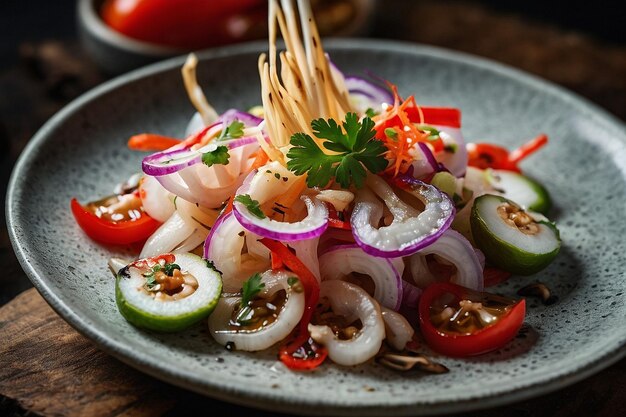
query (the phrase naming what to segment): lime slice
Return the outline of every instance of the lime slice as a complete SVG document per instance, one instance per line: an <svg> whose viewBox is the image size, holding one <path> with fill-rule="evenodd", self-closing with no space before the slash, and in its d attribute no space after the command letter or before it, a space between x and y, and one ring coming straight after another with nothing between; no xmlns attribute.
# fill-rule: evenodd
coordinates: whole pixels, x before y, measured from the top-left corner
<svg viewBox="0 0 626 417"><path fill-rule="evenodd" d="M116 298L118 309L125 319L137 327L166 332L178 331L188 327L206 317L213 311L219 299L222 289L222 282L220 273L209 267L205 261L198 256L188 253L174 253L174 263L181 268L179 270L186 282L172 291L159 291L157 284L148 277L151 269L146 267L141 269L135 266L136 262L125 267L117 274L116 285Z"/></svg>
<svg viewBox="0 0 626 417"><path fill-rule="evenodd" d="M533 274L545 268L555 258L559 251L561 243L559 233L554 224L546 221L536 221L517 204L503 197L487 194L477 198L474 203L470 218L471 230L475 242L483 252L490 263L500 268L515 274L524 275Z"/></svg>

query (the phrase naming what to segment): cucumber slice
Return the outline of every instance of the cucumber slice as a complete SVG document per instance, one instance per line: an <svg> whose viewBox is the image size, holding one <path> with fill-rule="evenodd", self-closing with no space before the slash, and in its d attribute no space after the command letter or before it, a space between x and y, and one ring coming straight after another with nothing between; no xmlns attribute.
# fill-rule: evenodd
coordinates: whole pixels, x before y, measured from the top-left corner
<svg viewBox="0 0 626 417"><path fill-rule="evenodd" d="M120 270L116 279L116 298L118 309L125 319L137 327L166 332L178 331L188 327L209 315L217 305L222 289L221 274L211 267L200 257L189 253L175 253L173 263L179 266L181 274L192 282L194 278L198 285L190 294L183 297L183 291L189 292L193 289L193 285L184 284L177 296L171 296L164 292L155 291L150 289L145 274L153 270L145 266L141 268L136 266L137 261Z"/></svg>
<svg viewBox="0 0 626 417"><path fill-rule="evenodd" d="M490 263L500 268L515 274L524 275L533 274L543 269L555 258L559 251L561 243L559 233L554 224L544 221L535 221L515 203L503 197L487 194L476 198L471 212L470 221L472 233L475 242L483 252ZM525 227L519 227L509 221L505 221L498 209L517 212L517 215L532 221Z"/></svg>
<svg viewBox="0 0 626 417"><path fill-rule="evenodd" d="M511 171L501 170L493 170L492 173L491 185L498 190L502 191L504 197L515 202L519 205L526 209L546 214L551 206L551 199L546 189L539 183L523 175Z"/></svg>

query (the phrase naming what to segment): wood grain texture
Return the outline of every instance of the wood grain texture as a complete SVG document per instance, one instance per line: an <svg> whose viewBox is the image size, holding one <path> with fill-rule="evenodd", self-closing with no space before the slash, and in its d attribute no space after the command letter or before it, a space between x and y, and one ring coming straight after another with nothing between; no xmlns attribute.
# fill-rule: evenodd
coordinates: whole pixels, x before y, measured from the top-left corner
<svg viewBox="0 0 626 417"><path fill-rule="evenodd" d="M212 415L276 416L280 414L233 405L185 391L142 374L100 351L61 319L34 289L29 289L0 309L0 395L14 400L22 409L44 416L91 416L96 417L131 416L135 417L154 416L202 415L210 411ZM618 364L566 389L530 400L488 410L454 415L449 417L467 417L477 415L484 417L498 417L504 415L516 417L626 416L626 359Z"/></svg>
<svg viewBox="0 0 626 417"><path fill-rule="evenodd" d="M59 416L148 416L161 415L174 406L175 400L163 384L138 372L95 348L91 343L62 320L45 302L35 289L29 289L0 309L0 394L16 400L23 408L42 415Z"/></svg>

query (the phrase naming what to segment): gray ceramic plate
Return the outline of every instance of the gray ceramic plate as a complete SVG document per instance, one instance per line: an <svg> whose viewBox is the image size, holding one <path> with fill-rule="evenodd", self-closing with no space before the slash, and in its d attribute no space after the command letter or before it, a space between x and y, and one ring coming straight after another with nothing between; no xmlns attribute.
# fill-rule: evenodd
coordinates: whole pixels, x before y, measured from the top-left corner
<svg viewBox="0 0 626 417"><path fill-rule="evenodd" d="M229 353L211 341L203 324L180 334L164 335L141 331L129 325L117 311L114 299L114 282L105 264L111 255L128 255L133 248L106 248L87 239L73 221L68 205L72 196L84 201L109 193L113 185L139 169L141 156L124 148L127 137L138 132L157 132L168 135L181 135L193 110L186 99L180 76L181 58L163 62L115 79L82 96L50 120L31 141L15 168L8 191L7 216L15 250L27 274L52 307L65 319L104 350L135 367L158 378L221 399L261 408L307 414L386 415L434 413L474 409L523 399L563 387L589 375L625 356L626 283L623 264L626 247L626 135L623 125L598 108L554 86L514 70L481 59L430 48L404 44L368 41L338 41L326 43L333 60L347 73L358 73L367 69L396 82L404 94L415 93L420 103L461 107L466 138L495 141L512 147L542 131L550 134L551 145L523 165L527 173L541 180L552 193L556 207L551 216L559 223L564 245L558 259L539 276L511 280L496 290L510 295L520 286L538 279L548 283L559 296L558 304L546 307L530 302L525 326L517 339L499 352L469 360L440 359L452 370L446 375L397 374L373 364L346 369L328 364L312 374L290 373L275 361L275 352L260 354ZM245 108L260 102L255 60L265 44L259 43L204 53L198 75L210 99L218 109Z"/></svg>

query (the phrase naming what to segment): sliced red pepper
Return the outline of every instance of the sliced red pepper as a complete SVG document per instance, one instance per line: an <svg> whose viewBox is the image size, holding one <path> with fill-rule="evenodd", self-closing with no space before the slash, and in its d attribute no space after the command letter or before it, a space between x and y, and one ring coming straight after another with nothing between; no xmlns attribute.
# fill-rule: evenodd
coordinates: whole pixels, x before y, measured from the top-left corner
<svg viewBox="0 0 626 417"><path fill-rule="evenodd" d="M497 145L486 143L471 143L467 145L468 155L468 165L474 167L481 169L493 168L494 169L501 169L519 172L519 168L514 164L509 161L509 151L505 148Z"/></svg>
<svg viewBox="0 0 626 417"><path fill-rule="evenodd" d="M304 288L305 294L305 310L301 319L299 325L295 339L287 343L280 348L279 356L282 362L291 369L298 370L311 369L322 363L327 354L326 350L322 347L309 340L310 336L308 330L308 326L310 322L315 308L319 299L320 287L317 279L300 259L294 254L282 243L272 239L264 238L259 241L281 260L283 264L298 276ZM296 356L294 354L300 351L308 353Z"/></svg>
<svg viewBox="0 0 626 417"><path fill-rule="evenodd" d="M274 252L271 252L271 266L272 270L277 270L282 269L284 265L279 255Z"/></svg>
<svg viewBox="0 0 626 417"><path fill-rule="evenodd" d="M117 244L122 245L144 241L160 226L159 222L143 212L139 218L132 220L126 220L117 222L109 221L100 218L84 207L74 198L71 201L71 209L76 221L86 234L91 238L97 241L110 244Z"/></svg>
<svg viewBox="0 0 626 417"><path fill-rule="evenodd" d="M171 263L175 263L175 255L170 253L162 254L154 257L141 259L132 262L129 266L135 267L139 269L151 268L155 265L161 260L163 260L165 264Z"/></svg>
<svg viewBox="0 0 626 417"><path fill-rule="evenodd" d="M344 221L340 220L337 218L330 218L329 216L328 222L329 226L333 228L345 230L351 230L351 226L349 222Z"/></svg>
<svg viewBox="0 0 626 417"><path fill-rule="evenodd" d="M461 112L458 108L442 107L419 106L419 109L415 107L409 107L405 110L413 123L420 123L420 113L420 109L424 120L421 123L429 125L433 125L446 126L456 128L461 128Z"/></svg>
<svg viewBox="0 0 626 417"><path fill-rule="evenodd" d="M131 137L128 141L127 145L129 149L140 151L162 151L181 143L181 139L164 136L156 134L142 133Z"/></svg>
<svg viewBox="0 0 626 417"><path fill-rule="evenodd" d="M541 134L514 150L509 154L509 162L513 164L517 164L524 159L544 146L548 143L548 138L546 134Z"/></svg>
<svg viewBox="0 0 626 417"><path fill-rule="evenodd" d="M312 340L308 333L301 333L290 341L280 346L279 351L279 359L289 368L295 370L310 370L315 368L322 364L328 355L327 348L316 343Z"/></svg>
<svg viewBox="0 0 626 417"><path fill-rule="evenodd" d="M351 230L351 226L349 221L345 221L340 219L338 215L338 211L337 211L332 203L325 203L327 207L329 212L329 216L328 223L330 227L338 229L347 230Z"/></svg>
<svg viewBox="0 0 626 417"><path fill-rule="evenodd" d="M471 143L467 145L468 155L468 165L482 169L490 168L521 172L518 166L521 161L535 152L544 146L548 143L548 137L544 134L542 134L522 145L518 148L510 152L505 148L497 145L486 143Z"/></svg>
<svg viewBox="0 0 626 417"><path fill-rule="evenodd" d="M427 287L420 297L419 310L420 330L428 345L434 350L449 356L462 357L483 354L497 349L503 346L515 337L523 323L525 314L525 300L518 301L505 299L501 297L487 293L479 293L457 285L445 282L438 282ZM445 304L451 306L464 300L483 304L497 302L501 307L500 312L490 324L475 328L467 333L445 330L434 325L431 307L435 306L442 297L450 298L450 294L454 299ZM447 326L450 322L445 320L441 323Z"/></svg>

